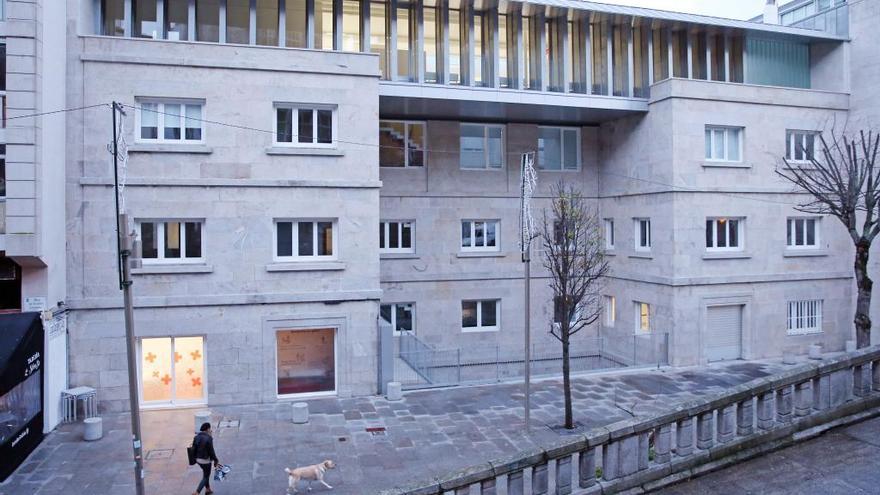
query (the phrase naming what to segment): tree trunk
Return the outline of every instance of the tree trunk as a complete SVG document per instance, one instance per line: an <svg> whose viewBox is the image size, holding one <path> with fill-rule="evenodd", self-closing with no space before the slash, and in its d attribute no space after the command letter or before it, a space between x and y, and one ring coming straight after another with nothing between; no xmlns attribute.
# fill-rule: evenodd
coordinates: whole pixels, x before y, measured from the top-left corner
<svg viewBox="0 0 880 495"><path fill-rule="evenodd" d="M858 289L856 310L854 320L856 332L856 340L857 348L862 348L870 345L870 333L871 329L870 308L870 304L873 283L868 274L868 264L870 244L862 239L856 246L856 254L854 264L854 270Z"/></svg>
<svg viewBox="0 0 880 495"><path fill-rule="evenodd" d="M565 429L574 429L572 414L571 392L570 373L569 344L569 330L565 328L563 335L562 343L563 373L564 402L565 404Z"/></svg>

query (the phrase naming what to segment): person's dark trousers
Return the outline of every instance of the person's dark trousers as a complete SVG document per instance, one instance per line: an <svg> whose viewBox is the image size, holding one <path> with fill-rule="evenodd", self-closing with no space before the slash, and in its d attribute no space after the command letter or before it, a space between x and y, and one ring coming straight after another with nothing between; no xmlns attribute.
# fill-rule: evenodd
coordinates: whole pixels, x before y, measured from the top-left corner
<svg viewBox="0 0 880 495"><path fill-rule="evenodd" d="M212 470L212 464L199 464L203 472L203 477L198 486L196 493L201 493L202 488L210 490L210 478Z"/></svg>

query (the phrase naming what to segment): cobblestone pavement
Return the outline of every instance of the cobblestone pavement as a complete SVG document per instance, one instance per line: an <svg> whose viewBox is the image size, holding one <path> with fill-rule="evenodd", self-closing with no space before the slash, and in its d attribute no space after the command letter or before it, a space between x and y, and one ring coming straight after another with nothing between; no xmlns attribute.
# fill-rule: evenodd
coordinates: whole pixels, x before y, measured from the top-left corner
<svg viewBox="0 0 880 495"><path fill-rule="evenodd" d="M847 495L880 493L880 417L857 424L830 431L819 437L656 492L663 495L746 494L776 495L781 494L836 494Z"/></svg>
<svg viewBox="0 0 880 495"><path fill-rule="evenodd" d="M400 402L390 402L380 397L309 400L310 422L304 425L292 425L290 402L212 407L216 450L221 461L234 467L229 479L215 486L216 494L285 494L287 479L282 468L316 463L331 458L339 465L325 476L333 491L316 484L312 493L365 495L406 482L426 479L523 449L559 440L563 405L561 378L533 383L532 435L524 435L521 383L410 392ZM51 433L13 476L0 486L0 495L64 494L133 494L129 415L104 415L104 438L96 442L82 442L82 423L63 425ZM698 368L646 370L573 377L574 419L587 429L670 406L677 402L730 387L787 368L778 361L734 362ZM193 410L144 411L143 418L147 494L192 494L200 475L197 467L187 467L185 448L192 438ZM385 428L374 434L366 429Z"/></svg>

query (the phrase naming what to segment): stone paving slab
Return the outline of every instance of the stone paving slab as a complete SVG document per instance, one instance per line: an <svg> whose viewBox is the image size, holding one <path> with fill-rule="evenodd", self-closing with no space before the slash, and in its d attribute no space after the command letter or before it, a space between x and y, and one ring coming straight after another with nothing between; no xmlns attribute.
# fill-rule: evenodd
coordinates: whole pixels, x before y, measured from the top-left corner
<svg viewBox="0 0 880 495"><path fill-rule="evenodd" d="M408 392L400 402L390 402L381 397L309 399L311 416L308 425L291 424L291 402L212 407L216 449L221 462L234 466L229 480L214 487L217 494L284 494L288 483L283 469L333 459L339 467L325 475L333 490L316 485L311 493L365 495L408 482L426 479L524 449L551 444L560 440L563 404L562 382L560 377L533 383L531 435L524 435L522 384L505 384ZM697 368L645 370L576 376L572 379L575 419L587 429L651 412L786 369L779 361L733 362ZM104 415L104 438L97 442L82 442L82 423L63 425L50 434L16 473L0 486L0 495L65 494L129 494L134 492L128 414ZM185 409L143 411L143 425L147 494L191 494L198 482L201 470L187 466L185 449L192 439L193 410ZM238 420L238 427L218 428L221 422ZM376 434L367 429L385 428Z"/></svg>
<svg viewBox="0 0 880 495"><path fill-rule="evenodd" d="M789 494L880 494L880 417L830 431L819 437L703 476L656 492L663 495L744 494L778 495Z"/></svg>

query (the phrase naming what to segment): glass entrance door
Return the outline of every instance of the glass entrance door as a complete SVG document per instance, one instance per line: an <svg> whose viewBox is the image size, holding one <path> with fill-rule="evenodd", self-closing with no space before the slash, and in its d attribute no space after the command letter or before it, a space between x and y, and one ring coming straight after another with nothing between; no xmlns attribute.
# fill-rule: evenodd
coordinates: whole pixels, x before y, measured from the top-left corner
<svg viewBox="0 0 880 495"><path fill-rule="evenodd" d="M141 339L140 365L142 398L144 405L171 405L205 403L204 337L163 337Z"/></svg>

